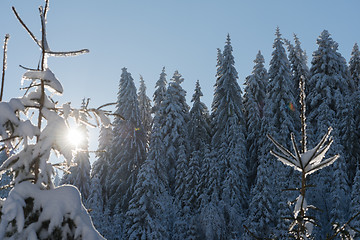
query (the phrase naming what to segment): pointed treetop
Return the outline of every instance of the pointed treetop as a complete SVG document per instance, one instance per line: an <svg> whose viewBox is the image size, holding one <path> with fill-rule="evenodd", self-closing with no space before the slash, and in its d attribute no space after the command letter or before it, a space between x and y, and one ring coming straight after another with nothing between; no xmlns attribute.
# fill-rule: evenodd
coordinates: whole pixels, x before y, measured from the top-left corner
<svg viewBox="0 0 360 240"><path fill-rule="evenodd" d="M278 39L281 39L281 35L279 25L278 27L277 25L276 32L275 34Z"/></svg>
<svg viewBox="0 0 360 240"><path fill-rule="evenodd" d="M128 68L124 67L121 69L123 72L127 72L127 69Z"/></svg>
<svg viewBox="0 0 360 240"><path fill-rule="evenodd" d="M226 44L229 45L231 45L231 40L230 35L228 32Z"/></svg>
<svg viewBox="0 0 360 240"><path fill-rule="evenodd" d="M356 42L353 47L353 52L358 52L359 50L358 44Z"/></svg>
<svg viewBox="0 0 360 240"><path fill-rule="evenodd" d="M256 56L256 60L255 58L254 63L258 64L259 63L264 63L265 61L265 60L260 50L259 50Z"/></svg>
<svg viewBox="0 0 360 240"><path fill-rule="evenodd" d="M163 66L162 73L165 73L165 66Z"/></svg>
<svg viewBox="0 0 360 240"><path fill-rule="evenodd" d="M182 83L184 81L184 77L183 79L182 76L178 71L177 69L174 73L172 80L178 84Z"/></svg>
<svg viewBox="0 0 360 240"><path fill-rule="evenodd" d="M200 101L200 97L203 96L203 93L202 93L200 85L199 80L197 80L195 88L195 91L192 97L191 103L192 102Z"/></svg>

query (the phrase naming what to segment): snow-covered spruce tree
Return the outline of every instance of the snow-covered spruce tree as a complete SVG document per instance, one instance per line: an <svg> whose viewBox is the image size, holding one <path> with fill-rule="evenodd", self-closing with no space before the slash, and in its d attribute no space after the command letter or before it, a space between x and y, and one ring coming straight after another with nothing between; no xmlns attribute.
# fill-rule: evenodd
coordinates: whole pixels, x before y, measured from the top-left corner
<svg viewBox="0 0 360 240"><path fill-rule="evenodd" d="M171 194L175 194L176 189L182 188L180 185L185 183L183 178L176 186L175 180L176 176L176 172L180 151L180 147L184 146L184 152L186 157L188 153L188 149L187 145L188 135L186 127L189 120L189 107L186 102L185 95L186 97L186 92L180 85L184 80L181 76L176 70L167 89L165 97L159 110L161 134L163 141L163 146L165 150L165 163L168 174L169 186ZM181 198L184 196L177 196Z"/></svg>
<svg viewBox="0 0 360 240"><path fill-rule="evenodd" d="M245 139L244 135L245 129L245 121L243 111L243 102L241 94L241 90L237 82L238 76L237 72L234 66L234 60L230 38L228 34L225 47L222 55L221 64L218 68L217 79L212 107L212 122L213 134L211 143L213 154L216 158L216 164L218 168L220 188L219 190L220 198L224 207L225 227L224 236L230 239L239 235L242 229L241 225L247 208L247 179Z"/></svg>
<svg viewBox="0 0 360 240"><path fill-rule="evenodd" d="M343 138L349 131L348 124L343 124L349 120L349 105L347 96L351 95L349 84L349 77L345 60L337 51L338 45L330 36L329 32L324 30L317 40L318 48L313 54L312 65L310 69L308 104L308 122L312 135L309 141L313 146L320 139L320 135L327 131L326 126L333 126L335 130L334 132L335 140L329 152L331 154L337 153L341 156L332 167L311 176L310 180L316 185L312 202L319 208L323 210L322 212L318 211L319 216L316 217L323 221L319 223L323 226L320 238L330 233L332 227L329 225L333 222L340 222L344 220L348 214L346 208L349 202L348 196L350 195L346 171L345 158L347 155L341 142L345 142Z"/></svg>
<svg viewBox="0 0 360 240"><path fill-rule="evenodd" d="M114 122L113 132L114 136L113 142L111 146L111 156L109 160L108 184L109 206L113 212L117 204L119 206L119 214L125 214L133 194L137 176L140 167L145 160L146 142L146 134L143 126L141 122L136 90L133 79L130 73L128 73L126 68L123 68L119 85L118 99L115 113L116 115Z"/></svg>
<svg viewBox="0 0 360 240"><path fill-rule="evenodd" d="M357 43L355 43L351 53L351 57L349 61L349 66L348 66L350 77L351 85L353 86L352 99L347 103L349 104L348 109L349 110L348 114L352 114L353 119L349 118L344 124L348 124L348 134L343 138L346 140L343 144L345 147L345 151L349 154L346 158L347 165L348 169L348 173L349 181L353 182L354 177L357 163L360 161L360 143L358 140L360 133L360 114L354 114L360 112L360 90L359 86L360 82L360 52Z"/></svg>
<svg viewBox="0 0 360 240"><path fill-rule="evenodd" d="M201 178L204 183L204 188L200 196L200 211L199 220L201 227L201 233L202 239L207 239L211 240L222 239L224 238L223 234L225 233L225 223L222 204L220 203L219 194L219 169L215 158L209 148L205 149Z"/></svg>
<svg viewBox="0 0 360 240"><path fill-rule="evenodd" d="M296 100L294 86L290 73L290 64L287 58L279 28L277 28L273 45L272 57L268 73L269 74L268 91L265 106L265 123L263 135L269 134L278 138L283 142L287 142L287 138L289 137L291 132L297 133L296 125L297 126L298 111L294 104ZM279 238L287 234L287 223L279 220L283 217L288 217L291 213L288 205L288 201L293 199L292 192L283 190L294 187L296 176L291 172L293 171L286 168L279 163L270 163L271 169L269 169L269 173L276 170L278 174L270 176L270 184L276 186L272 192L273 196L272 198L274 205L274 212L278 220L277 227ZM264 158L271 158L268 153L271 148L271 143L268 141L260 144L262 144L262 153ZM265 163L270 160L262 159ZM285 147L291 147L287 145Z"/></svg>
<svg viewBox="0 0 360 240"><path fill-rule="evenodd" d="M188 126L189 132L190 152L189 165L188 170L186 174L186 183L188 184L187 188L186 197L189 202L192 211L198 211L200 202L199 200L199 196L203 191L204 187L204 183L201 177L201 170L203 167L203 160L205 157L206 148L208 148L211 139L210 118L208 110L205 104L201 101L202 93L199 81L197 81L196 84L195 91L192 98L193 105L190 111L190 118Z"/></svg>
<svg viewBox="0 0 360 240"><path fill-rule="evenodd" d="M299 86L300 78L303 77L305 78L305 82L307 78L308 80L309 73L309 69L307 65L307 57L305 51L302 50L300 41L296 34L294 34L294 40L295 46L290 43L290 41L285 40L285 42L287 46L288 52L288 56L291 68L291 74L294 85L294 89L299 89ZM294 104L299 110L299 97L300 95L298 91L295 91L296 98L296 102L292 104Z"/></svg>
<svg viewBox="0 0 360 240"><path fill-rule="evenodd" d="M141 120L146 134L147 145L148 147L149 139L150 135L152 126L151 127L153 120L151 114L151 109L152 111L151 105L151 101L147 95L146 92L146 86L142 76L140 74L140 85L138 93L139 108Z"/></svg>
<svg viewBox="0 0 360 240"><path fill-rule="evenodd" d="M188 164L188 134L186 126L187 126L189 119L189 107L185 101L186 91L181 87L181 83L185 80L181 76L176 70L167 89L165 96L158 113L159 117L159 125L161 138L162 140L164 157L161 158L161 167L165 169L167 177L165 180L167 186L165 186L171 196L174 196L174 205L175 209L173 214L179 214L182 210L185 204L185 198L184 194L186 190L186 184L185 180ZM181 232L175 223L169 223L174 225L174 233Z"/></svg>
<svg viewBox="0 0 360 240"><path fill-rule="evenodd" d="M137 182L135 186L135 190L132 198L129 204L129 208L126 214L126 223L125 238L131 240L145 239L150 240L156 240L169 239L167 233L167 227L162 220L164 213L164 203L162 197L164 190L163 186L159 181L156 171L156 160L152 158L156 156L156 152L151 152L151 153L143 165L142 165L138 175ZM155 139L152 141L157 141L157 136L152 135Z"/></svg>
<svg viewBox="0 0 360 240"><path fill-rule="evenodd" d="M42 51L39 69L29 70L23 75L23 79L30 81L26 94L20 98L14 98L7 102L0 102L0 139L5 142L8 149L13 149L13 146L21 146L14 155L10 156L0 167L1 174L8 170L12 171L14 186L6 200L1 201L0 234L0 239L103 239L93 226L90 218L82 204L79 192L75 187L69 185L55 188L51 180L54 171L49 159L51 151L63 155L69 165L72 158L72 151L66 140L66 134L69 128L66 119L77 114L79 110L73 110L67 103L59 107L48 97L48 91L54 94L62 94L63 90L62 86L47 65L47 57L52 56L70 56L88 52L88 49L74 52L54 52L50 50L46 36L46 18L49 8L49 1L45 0L45 7L39 7L42 27L42 38L38 40L21 19L15 9L13 9L16 16ZM26 115L29 111L37 114L37 120L34 124ZM93 111L105 119L104 112L99 110Z"/></svg>
<svg viewBox="0 0 360 240"><path fill-rule="evenodd" d="M88 149L89 145L89 134L87 128L85 124L87 121L87 116L85 111L87 103L83 100L81 108L83 111L79 115L79 124L76 130L82 138L76 147L76 154L74 160L75 165L70 168L68 173L64 175L61 181L61 184L70 184L76 186L79 190L82 196L83 201L86 202L88 196L90 192L90 173L91 165L89 159L89 153Z"/></svg>
<svg viewBox="0 0 360 240"><path fill-rule="evenodd" d="M99 177L99 175L92 176L91 181L90 190L91 190L87 199L85 203L85 206L89 209L94 225L98 231L106 237L110 237L106 235L106 231L105 233L104 228L106 228L106 224L110 224L105 222L104 223L103 212L103 204L104 206L103 199L102 186L101 186Z"/></svg>
<svg viewBox="0 0 360 240"><path fill-rule="evenodd" d="M357 89L359 88L360 84L360 53L359 48L357 43L355 43L352 50L351 55L351 57L349 61L349 71L354 84L354 88Z"/></svg>
<svg viewBox="0 0 360 240"><path fill-rule="evenodd" d="M359 213L360 205L360 173L359 164L356 168L356 175L355 175L352 187L351 194L351 198L350 207L349 212L350 210L350 216L354 216ZM351 224L351 226L357 229L360 229L360 218L355 218ZM355 233L357 234L353 237L359 238L360 236L360 234L359 233Z"/></svg>
<svg viewBox="0 0 360 240"><path fill-rule="evenodd" d="M98 148L96 154L97 159L96 159L92 165L91 176L92 178L96 176L98 177L100 181L100 185L102 189L102 197L103 197L102 201L104 205L102 210L106 210L104 208L108 201L107 186L107 181L109 169L109 161L111 149L111 144L113 140L113 136L112 127L110 126L108 127L101 127L99 135L99 141Z"/></svg>
<svg viewBox="0 0 360 240"><path fill-rule="evenodd" d="M166 78L165 67L163 67L162 72L158 81L157 81L155 86L156 90L154 91L153 98L153 102L152 113L156 113L159 109L163 100L164 100L166 92L167 87L167 82Z"/></svg>
<svg viewBox="0 0 360 240"><path fill-rule="evenodd" d="M248 176L249 188L252 186L255 181L258 164L259 146L258 140L261 138L260 133L263 115L266 93L266 87L268 79L267 71L264 66L264 58L259 50L254 61L255 64L253 68L252 74L246 78L245 84L246 86L244 90L244 103L246 123L246 132L247 166L249 172Z"/></svg>

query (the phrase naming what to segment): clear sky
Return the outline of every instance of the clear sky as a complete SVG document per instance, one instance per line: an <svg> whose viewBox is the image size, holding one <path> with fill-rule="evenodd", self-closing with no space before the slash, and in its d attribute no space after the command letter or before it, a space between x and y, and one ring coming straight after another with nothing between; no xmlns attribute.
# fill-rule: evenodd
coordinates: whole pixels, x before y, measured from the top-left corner
<svg viewBox="0 0 360 240"><path fill-rule="evenodd" d="M122 67L127 67L138 87L139 73L143 76L148 89L147 93L151 99L154 87L164 65L169 79L177 69L185 79L183 86L186 91L189 106L195 83L199 79L204 95L203 100L210 108L215 80L217 47L223 49L227 33L231 36L237 70L239 74L239 82L242 86L245 77L251 73L254 59L259 49L263 52L267 66L270 61L275 30L278 25L284 37L292 40L293 33L297 34L310 61L312 52L317 48L316 41L322 30L326 29L331 33L334 40L339 43L339 50L348 61L354 43L360 41L360 0L337 1L333 0L304 0L300 1L284 0L217 0L55 0L51 0L48 18L48 42L53 51L75 50L85 48L91 49L89 54L71 58L49 58L49 66L62 83L65 90L63 97L57 99L61 102L71 101L75 106L79 106L83 97L91 98L91 106L95 107L105 103L116 101L120 76ZM0 36L2 40L7 32L11 35L8 48L8 69L6 73L5 101L12 97L21 96L20 81L24 70L18 67L19 64L30 67L36 68L40 55L39 49L18 22L11 10L11 6L15 6L20 15L36 36L40 37L40 25L38 7L45 2L41 0L0 0Z"/></svg>

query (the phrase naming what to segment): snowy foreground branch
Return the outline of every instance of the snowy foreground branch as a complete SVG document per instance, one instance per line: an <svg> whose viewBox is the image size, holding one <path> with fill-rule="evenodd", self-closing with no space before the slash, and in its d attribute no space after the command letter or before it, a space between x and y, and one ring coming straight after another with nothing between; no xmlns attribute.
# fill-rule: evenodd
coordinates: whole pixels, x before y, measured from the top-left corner
<svg viewBox="0 0 360 240"><path fill-rule="evenodd" d="M276 157L280 161L286 165L290 166L302 173L302 178L300 191L300 195L297 197L293 213L293 221L290 226L289 231L291 233L299 240L307 240L311 236L315 220L313 217L305 215L309 209L316 209L313 205L308 205L305 196L306 190L308 186L306 186L306 177L311 174L321 169L330 165L335 162L339 155L336 155L327 159L323 160L333 141L330 135L332 128L330 127L317 146L310 150L306 150L306 146L303 146L304 152L300 152L295 142L295 138L293 132L291 135L291 139L294 153L288 150L268 134L268 137L274 144L277 147L278 151L270 151L270 153Z"/></svg>
<svg viewBox="0 0 360 240"><path fill-rule="evenodd" d="M71 107L68 102L60 106L49 96L62 94L64 90L60 82L47 65L47 56L73 56L88 52L88 50L83 50L68 52L54 52L50 50L46 38L46 17L49 7L49 0L45 0L45 7L39 7L42 29L42 37L39 41L27 27L13 7L13 11L20 22L33 39L42 50L41 65L36 69L30 69L23 75L22 84L26 81L30 82L23 97L19 98L13 98L8 102L0 102L0 142L6 146L0 147L12 153L9 157L0 167L0 175L9 170L13 175L12 188L7 199L0 199L0 239L84 239L95 240L104 238L95 230L89 215L81 202L80 192L73 186L66 185L55 188L51 179L54 174L53 166L49 161L51 153L64 157L67 167L72 163L74 146L68 143L67 134L70 130L69 123L70 119L78 124L81 120L79 117L81 112L94 117L96 124L86 123L91 126L100 125L106 127L110 126L109 111L102 110L102 106L96 109L83 108L79 110ZM33 119L37 114L37 119L33 123Z"/></svg>

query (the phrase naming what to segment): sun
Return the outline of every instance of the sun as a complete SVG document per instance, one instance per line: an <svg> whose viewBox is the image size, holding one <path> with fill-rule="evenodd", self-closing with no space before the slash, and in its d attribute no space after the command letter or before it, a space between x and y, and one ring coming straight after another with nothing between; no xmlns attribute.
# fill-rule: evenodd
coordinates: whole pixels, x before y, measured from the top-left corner
<svg viewBox="0 0 360 240"><path fill-rule="evenodd" d="M80 130L76 128L70 128L68 132L67 138L70 144L77 148L83 141L84 140L84 136Z"/></svg>

